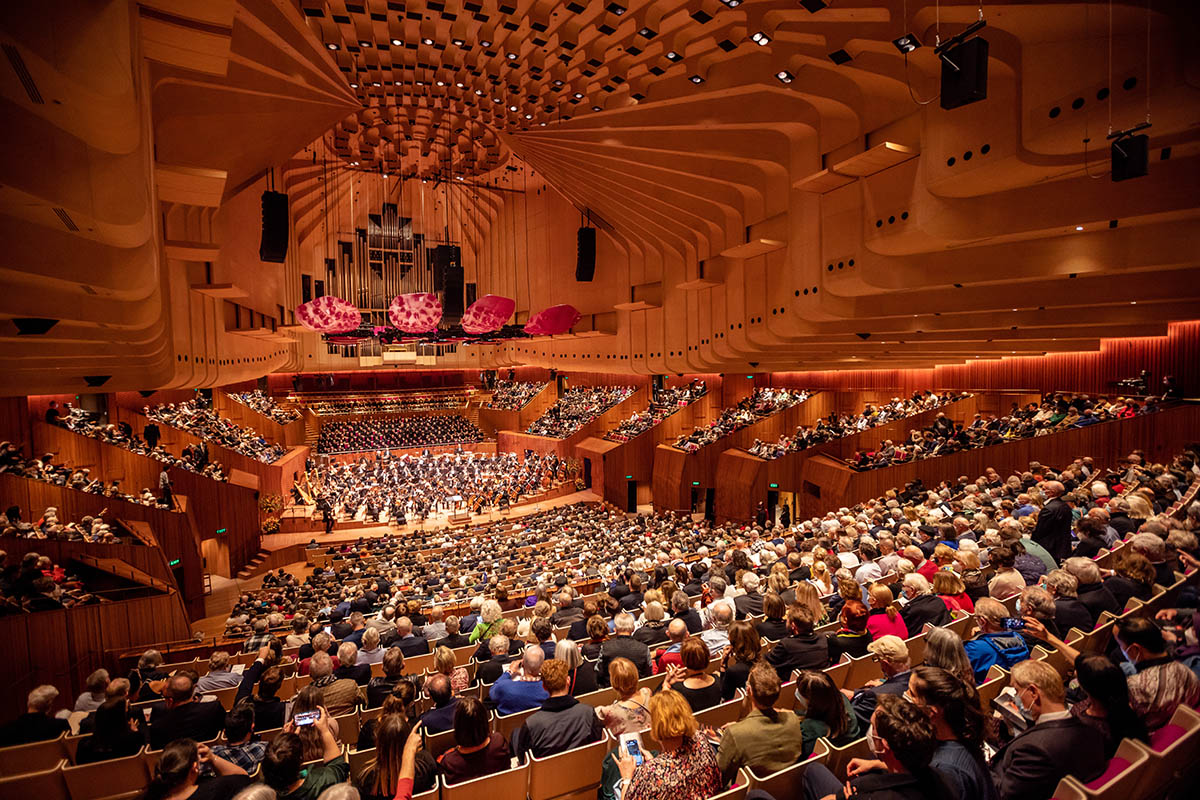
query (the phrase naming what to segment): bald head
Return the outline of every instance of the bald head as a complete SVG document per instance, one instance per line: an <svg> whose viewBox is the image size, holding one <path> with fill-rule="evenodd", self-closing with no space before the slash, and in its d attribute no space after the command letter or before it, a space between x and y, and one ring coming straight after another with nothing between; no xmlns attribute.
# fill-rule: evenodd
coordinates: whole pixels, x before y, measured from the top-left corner
<svg viewBox="0 0 1200 800"><path fill-rule="evenodd" d="M545 652L540 646L530 645L524 649L522 657L522 667L525 675L531 677L538 676L545 658Z"/></svg>
<svg viewBox="0 0 1200 800"><path fill-rule="evenodd" d="M1045 481L1042 485L1043 494L1049 499L1057 498L1066 492L1064 484L1058 481Z"/></svg>
<svg viewBox="0 0 1200 800"><path fill-rule="evenodd" d="M686 624L682 619L677 618L671 620L667 628L667 633L671 641L676 643L681 642L688 636L688 630Z"/></svg>

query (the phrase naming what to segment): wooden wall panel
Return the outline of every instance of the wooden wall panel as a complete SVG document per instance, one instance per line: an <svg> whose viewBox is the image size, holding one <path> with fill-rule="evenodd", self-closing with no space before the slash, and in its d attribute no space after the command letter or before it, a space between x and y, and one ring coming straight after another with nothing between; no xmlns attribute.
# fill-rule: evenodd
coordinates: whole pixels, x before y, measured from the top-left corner
<svg viewBox="0 0 1200 800"><path fill-rule="evenodd" d="M18 444L26 457L31 455L29 448L31 433L29 423L30 418L29 403L27 397L0 397L0 440Z"/></svg>
<svg viewBox="0 0 1200 800"><path fill-rule="evenodd" d="M467 369L423 370L390 369L386 370L367 370L346 372L300 373L300 392L339 392L356 391L417 390L431 388L472 386L478 387L480 383L480 371ZM293 377L296 373L286 372L267 375L269 393L276 396L284 396L293 390ZM324 383L331 374L334 380L333 388Z"/></svg>

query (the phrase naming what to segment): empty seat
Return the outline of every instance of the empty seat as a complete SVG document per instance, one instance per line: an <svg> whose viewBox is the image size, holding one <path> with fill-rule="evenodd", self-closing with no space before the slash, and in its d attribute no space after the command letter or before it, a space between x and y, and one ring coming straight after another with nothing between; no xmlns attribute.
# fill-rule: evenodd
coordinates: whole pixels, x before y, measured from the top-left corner
<svg viewBox="0 0 1200 800"><path fill-rule="evenodd" d="M509 715L495 715L492 728L507 740L505 741L510 741L514 731L521 727L530 716L540 710L540 706L532 709Z"/></svg>
<svg viewBox="0 0 1200 800"><path fill-rule="evenodd" d="M1133 793L1135 788L1141 780L1149 759L1149 755L1130 740L1123 740L1114 756L1109 762L1104 772L1094 780L1084 783L1071 776L1063 777L1053 797L1060 799L1072 795L1084 798L1108 798L1112 800L1125 800L1138 796Z"/></svg>
<svg viewBox="0 0 1200 800"><path fill-rule="evenodd" d="M847 779L846 770L850 761L855 758L871 759L873 755L868 745L866 735L841 747L837 747L824 738L819 740L827 749L826 765L835 775L840 782Z"/></svg>
<svg viewBox="0 0 1200 800"><path fill-rule="evenodd" d="M484 798L498 800L512 798L518 799L526 796L530 765L527 763L516 768L452 785L445 783L446 777L441 775L441 800L480 800Z"/></svg>
<svg viewBox="0 0 1200 800"><path fill-rule="evenodd" d="M0 778L0 798L48 800L72 800L63 775L63 771L66 761L60 758L52 768L9 777Z"/></svg>
<svg viewBox="0 0 1200 800"><path fill-rule="evenodd" d="M347 758L351 776L356 781L369 764L376 758L377 750L374 748L360 751L351 751Z"/></svg>
<svg viewBox="0 0 1200 800"><path fill-rule="evenodd" d="M1176 710L1169 723L1152 734L1148 746L1134 741L1137 747L1145 752L1148 758L1136 791L1136 797L1159 797L1171 783L1192 768L1200 758L1200 713L1189 707L1180 705Z"/></svg>
<svg viewBox="0 0 1200 800"><path fill-rule="evenodd" d="M725 724L738 721L743 716L746 709L742 695L739 689L738 696L732 700L704 710L695 715L698 722L702 725L718 730Z"/></svg>
<svg viewBox="0 0 1200 800"><path fill-rule="evenodd" d="M579 747L542 759L530 757L529 788L529 800L549 800L563 796L587 793L593 795L599 786L603 767L603 760L609 750L604 736L597 742Z"/></svg>
<svg viewBox="0 0 1200 800"><path fill-rule="evenodd" d="M132 796L144 789L150 777L140 752L131 756L78 766L66 766L63 770L63 775L73 800L96 800Z"/></svg>
<svg viewBox="0 0 1200 800"><path fill-rule="evenodd" d="M827 741L822 738L817 741L809 758L775 772L761 776L751 768L744 769L749 781L749 789L756 789L765 791L777 798L796 797L803 797L803 780L806 769L813 764L827 762L830 752Z"/></svg>
<svg viewBox="0 0 1200 800"><path fill-rule="evenodd" d="M334 718L338 725L338 739L344 744L353 746L357 743L360 725L357 712L351 712Z"/></svg>
<svg viewBox="0 0 1200 800"><path fill-rule="evenodd" d="M66 757L65 734L56 738L28 744L0 748L0 775L14 775L42 771L52 768Z"/></svg>

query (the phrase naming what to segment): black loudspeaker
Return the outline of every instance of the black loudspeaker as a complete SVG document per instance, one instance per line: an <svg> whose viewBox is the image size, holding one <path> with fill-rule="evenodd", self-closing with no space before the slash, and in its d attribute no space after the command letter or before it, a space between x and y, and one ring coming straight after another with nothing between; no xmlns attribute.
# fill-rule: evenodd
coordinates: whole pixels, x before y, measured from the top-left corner
<svg viewBox="0 0 1200 800"><path fill-rule="evenodd" d="M266 190L261 197L262 213L262 230L260 242L260 260L265 262L284 263L288 247L288 195Z"/></svg>
<svg viewBox="0 0 1200 800"><path fill-rule="evenodd" d="M1116 139L1111 146L1111 177L1113 182L1121 181L1144 176L1148 174L1148 135L1143 134Z"/></svg>
<svg viewBox="0 0 1200 800"><path fill-rule="evenodd" d="M578 247L577 254L576 280L580 282L590 282L594 279L596 252L596 228L582 227L578 229L577 238Z"/></svg>
<svg viewBox="0 0 1200 800"><path fill-rule="evenodd" d="M458 246L448 245L438 245L428 252L433 272L435 290L443 292L443 317L456 322L462 316L464 309L464 273L461 263L461 251Z"/></svg>
<svg viewBox="0 0 1200 800"><path fill-rule="evenodd" d="M987 98L988 53L989 49L987 40L977 37L947 50L942 54L940 107L949 110Z"/></svg>
<svg viewBox="0 0 1200 800"><path fill-rule="evenodd" d="M97 387L101 386L108 381L112 377L109 375L94 375L92 376L84 376L85 383L90 387Z"/></svg>
<svg viewBox="0 0 1200 800"><path fill-rule="evenodd" d="M44 335L57 324L60 320L48 318L13 318L13 322L16 328L19 336L38 335Z"/></svg>

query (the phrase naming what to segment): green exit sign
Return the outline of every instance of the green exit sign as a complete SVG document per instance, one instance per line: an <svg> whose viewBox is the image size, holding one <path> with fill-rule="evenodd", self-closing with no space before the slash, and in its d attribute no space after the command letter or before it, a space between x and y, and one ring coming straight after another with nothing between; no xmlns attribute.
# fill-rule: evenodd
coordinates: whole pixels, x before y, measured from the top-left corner
<svg viewBox="0 0 1200 800"><path fill-rule="evenodd" d="M226 533L227 529L228 528L220 528L222 529L217 529L216 532L218 534L222 534Z"/></svg>
<svg viewBox="0 0 1200 800"><path fill-rule="evenodd" d="M169 566L175 566L180 564L181 563L181 559L174 559L169 561Z"/></svg>
<svg viewBox="0 0 1200 800"><path fill-rule="evenodd" d="M692 485L695 486L699 486L701 482L697 481L692 481Z"/></svg>
<svg viewBox="0 0 1200 800"><path fill-rule="evenodd" d="M624 477L628 480L632 480L633 479L633 475L627 475Z"/></svg>
<svg viewBox="0 0 1200 800"><path fill-rule="evenodd" d="M779 487L778 483L769 483L769 488L774 489L778 489Z"/></svg>

